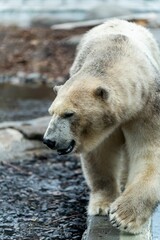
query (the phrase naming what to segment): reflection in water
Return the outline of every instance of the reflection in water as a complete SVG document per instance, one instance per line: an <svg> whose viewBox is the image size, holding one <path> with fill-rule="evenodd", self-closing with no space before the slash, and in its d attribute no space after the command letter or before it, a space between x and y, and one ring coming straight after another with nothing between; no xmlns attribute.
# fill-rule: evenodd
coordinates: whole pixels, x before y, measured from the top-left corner
<svg viewBox="0 0 160 240"><path fill-rule="evenodd" d="M54 95L53 90L45 86L32 87L28 86L23 86L3 85L1 83L0 88L0 122L4 121L17 120L30 119L42 116L48 115L48 108L54 98Z"/></svg>

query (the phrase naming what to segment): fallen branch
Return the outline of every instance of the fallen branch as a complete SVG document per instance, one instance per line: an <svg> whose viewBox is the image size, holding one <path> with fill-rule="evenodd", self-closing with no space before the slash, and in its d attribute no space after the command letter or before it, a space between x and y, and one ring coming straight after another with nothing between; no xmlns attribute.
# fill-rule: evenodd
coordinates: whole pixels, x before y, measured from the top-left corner
<svg viewBox="0 0 160 240"><path fill-rule="evenodd" d="M10 163L2 161L1 164L3 164L3 165L11 168L21 173L22 174L28 175L32 175L32 172L27 172L22 169L21 168L14 165Z"/></svg>

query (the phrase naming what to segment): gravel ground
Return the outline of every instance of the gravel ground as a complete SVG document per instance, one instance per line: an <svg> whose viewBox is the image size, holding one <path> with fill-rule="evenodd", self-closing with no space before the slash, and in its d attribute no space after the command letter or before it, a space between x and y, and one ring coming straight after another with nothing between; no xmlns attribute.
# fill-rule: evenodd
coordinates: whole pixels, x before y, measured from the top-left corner
<svg viewBox="0 0 160 240"><path fill-rule="evenodd" d="M19 162L1 163L0 168L0 238L2 240L65 240L69 240L73 239L80 240L86 227L86 209L88 193L88 190L81 172L80 163L79 159L75 156L68 156L60 157L54 154L47 156L41 156L40 158L28 159Z"/></svg>

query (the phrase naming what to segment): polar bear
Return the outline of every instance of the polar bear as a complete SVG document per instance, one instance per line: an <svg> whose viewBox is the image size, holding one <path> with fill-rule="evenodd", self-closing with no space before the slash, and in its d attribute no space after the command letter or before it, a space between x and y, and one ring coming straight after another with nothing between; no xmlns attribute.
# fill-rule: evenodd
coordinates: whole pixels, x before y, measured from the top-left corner
<svg viewBox="0 0 160 240"><path fill-rule="evenodd" d="M160 88L160 53L156 42L150 32L144 28L135 24L122 20L114 19L92 29L85 34L78 48L74 63L71 68L69 80L63 85L55 88L57 96L48 111L52 117L44 136L44 143L48 145L51 149L55 149L60 154L67 154L71 152L76 152L81 154L82 167L86 180L91 191L88 209L88 215L108 214L111 224L121 230L135 234L140 232L143 226L150 216L160 200ZM121 180L121 172L124 167L127 169L127 174L126 179Z"/></svg>

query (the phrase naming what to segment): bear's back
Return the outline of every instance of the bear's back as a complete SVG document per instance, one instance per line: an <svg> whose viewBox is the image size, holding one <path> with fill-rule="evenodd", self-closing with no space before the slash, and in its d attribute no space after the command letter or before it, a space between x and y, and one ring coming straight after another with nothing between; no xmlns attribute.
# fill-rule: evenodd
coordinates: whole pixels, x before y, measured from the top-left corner
<svg viewBox="0 0 160 240"><path fill-rule="evenodd" d="M160 67L160 54L158 46L151 33L146 29L136 24L125 21L123 20L115 19L106 22L88 31L84 36L78 48L77 55L70 72L71 74L72 75L79 71L82 67L86 59L93 48L100 49L105 52L108 42L113 45L114 44L113 39L118 39L118 36L122 36L120 40L122 40L122 37L126 38L135 46L138 51L143 52L150 61L151 63L156 69L158 71ZM129 47L127 50L127 41L126 44L123 40L123 46L125 43L125 48L126 51L130 51ZM97 50L96 55L97 58L99 52Z"/></svg>
<svg viewBox="0 0 160 240"><path fill-rule="evenodd" d="M83 44L89 44L89 42L92 42L95 38L97 42L98 41L102 41L103 38L104 42L109 36L110 35L116 35L120 34L125 36L129 38L132 42L134 42L139 49L147 54L147 55L158 69L159 69L160 65L160 53L159 48L151 33L146 29L134 23L131 23L124 20L114 19L116 20L112 20L105 22L105 23L94 28L89 31L85 36L83 40Z"/></svg>

